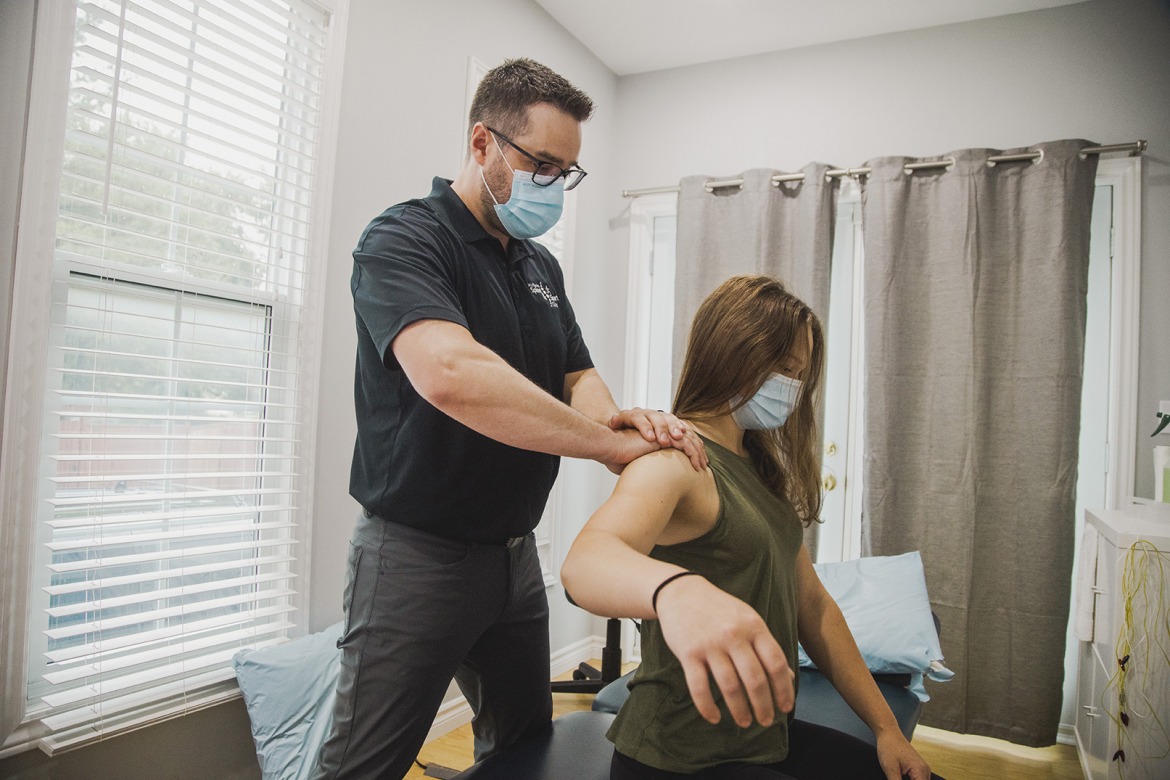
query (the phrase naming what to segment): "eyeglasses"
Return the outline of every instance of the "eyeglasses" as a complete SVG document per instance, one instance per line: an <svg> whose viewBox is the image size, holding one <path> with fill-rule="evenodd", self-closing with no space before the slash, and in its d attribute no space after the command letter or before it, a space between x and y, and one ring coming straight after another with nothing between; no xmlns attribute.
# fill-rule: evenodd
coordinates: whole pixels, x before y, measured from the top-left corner
<svg viewBox="0 0 1170 780"><path fill-rule="evenodd" d="M500 132L484 125L489 131L525 156L537 166L533 175L533 182L539 186L546 187L551 185L559 179L564 178L564 187L566 191L574 189L588 173L577 166L564 169L552 163L540 160L516 144Z"/></svg>

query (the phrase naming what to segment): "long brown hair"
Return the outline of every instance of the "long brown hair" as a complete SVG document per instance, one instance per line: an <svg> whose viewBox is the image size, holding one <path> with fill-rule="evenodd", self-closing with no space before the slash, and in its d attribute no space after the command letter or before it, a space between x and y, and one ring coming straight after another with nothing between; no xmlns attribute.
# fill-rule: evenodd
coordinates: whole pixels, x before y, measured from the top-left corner
<svg viewBox="0 0 1170 780"><path fill-rule="evenodd" d="M806 526L818 520L822 501L817 410L824 365L824 337L820 321L808 305L790 293L778 279L761 275L742 275L728 279L701 304L693 321L673 411L680 418L700 420L726 414L730 400L737 395L742 399L729 409L733 412L754 396L801 337L812 331L812 347L797 403L784 426L776 430L745 430L744 445L759 476L776 496L789 500Z"/></svg>

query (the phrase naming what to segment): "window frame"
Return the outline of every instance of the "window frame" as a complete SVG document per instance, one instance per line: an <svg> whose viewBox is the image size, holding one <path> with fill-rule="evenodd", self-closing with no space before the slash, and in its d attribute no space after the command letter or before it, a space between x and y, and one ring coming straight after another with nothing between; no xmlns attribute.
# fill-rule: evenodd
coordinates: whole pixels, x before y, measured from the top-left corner
<svg viewBox="0 0 1170 780"><path fill-rule="evenodd" d="M626 358L623 387L623 408L643 407L647 400L649 350L651 323L651 298L653 290L654 244L654 221L656 217L677 216L677 192L668 192L634 198L630 207L625 354Z"/></svg>
<svg viewBox="0 0 1170 780"><path fill-rule="evenodd" d="M0 690L0 758L38 746L50 754L53 748L40 741L51 734L38 722L39 713L26 707L33 570L41 509L48 496L41 472L41 455L50 429L46 382L51 332L59 323L60 269L42 258L53 257L63 156L76 4L73 0L41 0L37 11L16 253L10 331L10 351L0 457L0 561L4 575L0 577ZM316 436L324 299L341 90L349 0L290 0L312 5L329 14L323 75L317 182L314 192L307 257L301 334L310 343L300 356L305 365L296 385L301 404L296 419L301 427L298 508L295 512L297 555L290 567L296 578L294 636L305 634L310 623L311 552ZM133 727L216 704L241 695L235 688L226 694L191 702L180 710L152 714ZM138 268L116 276L120 280L174 288L166 274ZM214 283L197 284L185 278L181 289L227 297ZM271 317L280 318L281 300L273 297Z"/></svg>
<svg viewBox="0 0 1170 780"><path fill-rule="evenodd" d="M539 562L545 587L551 587L559 582L559 534L564 480L562 468L549 494L543 514L534 532ZM577 197L574 191L566 191L562 219L557 223L562 225L560 253L552 253L553 247L541 240L543 236L532 239L549 250L560 264L564 280L566 296L572 301L574 247L576 227Z"/></svg>

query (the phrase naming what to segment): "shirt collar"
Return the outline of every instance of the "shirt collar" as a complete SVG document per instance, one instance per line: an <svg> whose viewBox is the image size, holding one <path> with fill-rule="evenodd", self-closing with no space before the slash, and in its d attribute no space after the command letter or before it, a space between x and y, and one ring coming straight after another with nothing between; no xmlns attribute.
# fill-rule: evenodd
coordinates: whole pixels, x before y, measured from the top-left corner
<svg viewBox="0 0 1170 780"><path fill-rule="evenodd" d="M498 247L500 242L486 231L452 187L452 181L441 177L434 177L431 192L424 200L429 204L439 218L456 232L465 243L474 243L489 238ZM527 257L535 253L532 242L525 239L510 238L508 246L507 256L511 258Z"/></svg>
<svg viewBox="0 0 1170 780"><path fill-rule="evenodd" d="M466 242L470 243L492 237L486 231L452 187L452 181L441 177L434 177L432 190L425 200L439 217L446 223Z"/></svg>

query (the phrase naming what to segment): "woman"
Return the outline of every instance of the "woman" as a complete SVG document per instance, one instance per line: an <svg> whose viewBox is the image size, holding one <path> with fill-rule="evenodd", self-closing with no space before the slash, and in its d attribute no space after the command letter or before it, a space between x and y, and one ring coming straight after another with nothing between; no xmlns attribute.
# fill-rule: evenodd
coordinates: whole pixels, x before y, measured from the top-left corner
<svg viewBox="0 0 1170 780"><path fill-rule="evenodd" d="M562 581L577 603L596 614L642 619L642 663L631 684L631 692L608 734L616 745L611 780L782 778L929 778L929 768L905 738L860 655L840 611L821 584L802 541L804 527L817 519L821 502L814 406L825 360L822 328L811 309L766 275L730 278L705 300L695 317L673 411L703 437L711 468L697 473L681 453L662 449L626 466L611 497L592 517L574 543L562 570ZM845 734L792 719L798 637L808 655L877 736L876 749Z"/></svg>

